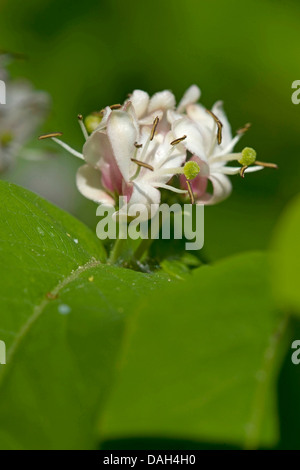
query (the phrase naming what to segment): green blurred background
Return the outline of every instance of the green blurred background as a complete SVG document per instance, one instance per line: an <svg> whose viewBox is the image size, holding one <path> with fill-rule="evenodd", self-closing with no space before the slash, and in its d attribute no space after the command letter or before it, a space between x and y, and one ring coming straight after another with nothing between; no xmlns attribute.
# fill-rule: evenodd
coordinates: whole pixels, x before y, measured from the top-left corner
<svg viewBox="0 0 300 470"><path fill-rule="evenodd" d="M26 59L16 61L9 67L13 77L22 76L30 79L38 89L46 90L52 96L52 111L41 132L62 131L66 142L79 149L83 141L76 117L78 113L86 114L110 104L123 102L129 92L136 88L146 89L150 94L166 88L171 89L179 100L186 88L195 82L202 90L202 103L209 108L217 99L222 99L233 129L237 129L250 121L253 126L236 148L242 148L247 145L256 148L260 160L277 162L280 171L267 170L246 176L244 180L237 176L232 177L234 189L232 196L225 202L205 210L205 254L212 260L250 249L263 249L269 246L273 228L283 208L291 197L299 191L300 158L299 151L299 127L300 107L291 103L291 83L300 77L299 47L300 39L300 3L294 0L282 2L276 0L220 1L188 0L184 2L153 0L149 2L112 0L108 1L50 0L29 0L25 2L0 0L0 49L26 54ZM17 166L4 177L35 191L73 214L93 228L96 226L95 205L82 197L75 188L75 171L80 162L63 152L57 151L56 156L40 162L19 161ZM31 142L34 147L44 149L56 149L54 144L35 141ZM290 372L286 368L283 373L288 377ZM292 398L285 397L283 404ZM290 426L288 433L293 434Z"/></svg>

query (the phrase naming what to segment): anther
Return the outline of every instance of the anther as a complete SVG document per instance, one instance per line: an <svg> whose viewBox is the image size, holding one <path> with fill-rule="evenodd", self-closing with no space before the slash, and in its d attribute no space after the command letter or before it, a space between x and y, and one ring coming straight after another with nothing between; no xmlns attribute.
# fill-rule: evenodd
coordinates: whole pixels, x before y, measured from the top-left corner
<svg viewBox="0 0 300 470"><path fill-rule="evenodd" d="M83 121L83 116L81 114L77 114L79 115L77 116L79 124L85 139L86 141L88 138L88 132L86 127Z"/></svg>
<svg viewBox="0 0 300 470"><path fill-rule="evenodd" d="M240 171L240 175L243 179L244 177L245 171L248 167L248 165L243 165L245 166L241 167Z"/></svg>
<svg viewBox="0 0 300 470"><path fill-rule="evenodd" d="M218 144L219 146L222 142L222 129L223 125L222 123L215 114L211 111L207 109L206 110L213 118L216 123L218 128L217 133L217 138Z"/></svg>
<svg viewBox="0 0 300 470"><path fill-rule="evenodd" d="M57 133L51 133L42 135L37 138L40 140L46 139L48 138L59 137L63 135L63 133L59 132L55 132Z"/></svg>
<svg viewBox="0 0 300 470"><path fill-rule="evenodd" d="M278 165L273 163L264 162L258 161L256 160L254 163L255 165L262 166L266 168L278 169Z"/></svg>
<svg viewBox="0 0 300 470"><path fill-rule="evenodd" d="M169 144L173 146L176 145L186 139L188 137L185 135L172 141L172 142Z"/></svg>
<svg viewBox="0 0 300 470"><path fill-rule="evenodd" d="M153 139L155 134L159 121L158 115L154 120L153 123L152 130L151 128L150 141L154 140Z"/></svg>
<svg viewBox="0 0 300 470"><path fill-rule="evenodd" d="M134 158L131 158L131 161L137 164L138 166L146 168L152 171L154 171L153 165L152 167L151 165L141 161Z"/></svg>
<svg viewBox="0 0 300 470"><path fill-rule="evenodd" d="M243 134L249 130L252 124L250 123L246 123L243 127L237 130L236 132L238 135L242 135Z"/></svg>
<svg viewBox="0 0 300 470"><path fill-rule="evenodd" d="M136 148L140 148L144 145L143 144L139 144L136 142L135 141L134 145Z"/></svg>
<svg viewBox="0 0 300 470"><path fill-rule="evenodd" d="M115 104L110 106L109 106L111 110L114 110L119 109L123 106L120 104Z"/></svg>

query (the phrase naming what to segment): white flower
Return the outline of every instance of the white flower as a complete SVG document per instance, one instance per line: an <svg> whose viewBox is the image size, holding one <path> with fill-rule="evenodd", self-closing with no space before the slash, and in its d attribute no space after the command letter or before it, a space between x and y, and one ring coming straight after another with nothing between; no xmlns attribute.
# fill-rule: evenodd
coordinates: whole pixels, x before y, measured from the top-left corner
<svg viewBox="0 0 300 470"><path fill-rule="evenodd" d="M243 132L239 132L233 139L230 125L222 107L222 102L217 102L213 107L211 112L206 110L201 104L195 104L190 101L185 105L186 115L182 116L177 113L169 113L168 117L172 124L172 129L176 138L185 135L187 136L183 143L191 155L191 160L196 161L200 168L200 173L191 183L191 187L197 203L214 204L223 200L231 194L232 186L230 180L227 175L242 174L261 170L266 164L257 165L253 151L251 161L247 160L247 165L245 159L247 152L232 153L234 147L243 134ZM241 166L238 167L226 166L228 161L238 161L243 168L241 173ZM206 191L209 179L212 182L213 192L209 193ZM181 177L182 186L186 188L186 181ZM256 166L248 167L251 163L255 163Z"/></svg>
<svg viewBox="0 0 300 470"><path fill-rule="evenodd" d="M127 196L127 204L116 214L122 217L134 204L143 204L147 210L147 217L150 213L150 204L160 204L160 187L179 193L185 193L185 190L174 188L167 184L174 174L179 171L186 158L186 151L181 142L174 142L174 135L171 131L164 133L156 133L159 121L157 116L151 126L140 126L136 116L135 110L131 102L127 102L122 109L115 110L105 109L104 117L97 129L88 137L84 145L82 154L73 150L54 136L50 135L54 140L76 156L85 160L85 165L81 166L77 173L77 187L84 196L98 203L114 205L116 196Z"/></svg>
<svg viewBox="0 0 300 470"><path fill-rule="evenodd" d="M102 204L115 204L116 196L127 196L127 203L120 211L116 212L119 216L126 213L133 204L144 204L149 211L150 205L160 203L160 189L164 188L180 193L188 193L192 202L214 204L226 198L231 193L231 183L227 175L257 171L266 166L275 166L271 164L258 163L255 159L256 154L251 148L239 153L232 153L235 145L241 136L241 131L233 139L229 122L223 110L221 102L217 102L210 112L201 105L196 103L202 94L196 85L192 85L186 92L176 108L174 95L168 90L157 93L150 98L148 94L141 90L135 90L124 104L107 107L100 113L88 117L85 122L93 132L89 136L81 115L79 120L86 142L81 153L74 150L51 134L42 137L50 137L74 155L86 161L77 173L77 184L79 191L86 197ZM180 175L180 182L183 189L175 188L168 184L174 175ZM227 162L237 160L243 166L235 167L226 166ZM208 179L212 182L213 190L212 195L207 191ZM193 163L185 163L187 150ZM249 167L253 163L257 166Z"/></svg>

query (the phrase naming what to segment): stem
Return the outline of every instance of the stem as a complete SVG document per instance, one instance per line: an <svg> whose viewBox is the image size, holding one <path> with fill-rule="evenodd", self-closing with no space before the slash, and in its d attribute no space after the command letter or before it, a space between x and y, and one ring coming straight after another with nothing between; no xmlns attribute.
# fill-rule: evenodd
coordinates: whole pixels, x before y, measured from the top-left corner
<svg viewBox="0 0 300 470"><path fill-rule="evenodd" d="M115 264L121 256L121 255L124 251L124 246L126 245L127 241L127 239L124 239L118 238L115 243L110 253L110 255L108 261L109 264Z"/></svg>
<svg viewBox="0 0 300 470"><path fill-rule="evenodd" d="M133 257L135 261L136 261L140 260L143 255L146 251L151 245L153 241L153 239L149 238L147 239L143 239L136 250Z"/></svg>

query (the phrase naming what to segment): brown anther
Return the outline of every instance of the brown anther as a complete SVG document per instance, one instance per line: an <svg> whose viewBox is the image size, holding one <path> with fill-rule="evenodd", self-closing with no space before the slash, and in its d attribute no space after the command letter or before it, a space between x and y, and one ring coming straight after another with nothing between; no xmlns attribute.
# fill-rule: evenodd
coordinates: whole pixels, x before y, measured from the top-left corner
<svg viewBox="0 0 300 470"><path fill-rule="evenodd" d="M174 140L169 144L173 146L176 145L186 139L188 137L185 135L180 138Z"/></svg>
<svg viewBox="0 0 300 470"><path fill-rule="evenodd" d="M42 135L37 138L40 140L41 140L54 137L59 137L63 135L63 133L59 132L54 132L56 133L51 133Z"/></svg>
<svg viewBox="0 0 300 470"><path fill-rule="evenodd" d="M79 113L77 117L78 119L78 120L82 121L83 120L83 116L80 114Z"/></svg>
<svg viewBox="0 0 300 470"><path fill-rule="evenodd" d="M273 163L263 162L259 161L255 161L254 164L260 166L262 166L266 168L278 169L278 165Z"/></svg>
<svg viewBox="0 0 300 470"><path fill-rule="evenodd" d="M246 166L241 167L240 171L240 175L243 179L244 177L245 171L248 167L248 165L244 165Z"/></svg>
<svg viewBox="0 0 300 470"><path fill-rule="evenodd" d="M216 123L218 128L217 133L217 138L218 144L219 146L222 142L222 129L223 125L222 123L215 114L211 111L207 109L206 110L213 118Z"/></svg>
<svg viewBox="0 0 300 470"><path fill-rule="evenodd" d="M157 115L153 122L153 125L151 131L150 137L150 141L152 141L154 137L159 121L159 119Z"/></svg>
<svg viewBox="0 0 300 470"><path fill-rule="evenodd" d="M136 142L135 141L134 145L136 148L140 148L144 145L143 144L139 144Z"/></svg>
<svg viewBox="0 0 300 470"><path fill-rule="evenodd" d="M188 190L189 195L191 202L192 205L195 204L195 199L192 189L191 185L189 180L186 180L186 182Z"/></svg>
<svg viewBox="0 0 300 470"><path fill-rule="evenodd" d="M243 127L237 130L236 133L239 135L243 134L249 130L252 125L251 123L246 123Z"/></svg>
<svg viewBox="0 0 300 470"><path fill-rule="evenodd" d="M138 160L134 158L131 158L131 161L135 163L139 166L146 168L152 171L154 171L154 170L153 166L152 166L148 164Z"/></svg>
<svg viewBox="0 0 300 470"><path fill-rule="evenodd" d="M109 106L111 110L116 110L121 108L123 106L120 104L115 104L110 106Z"/></svg>

